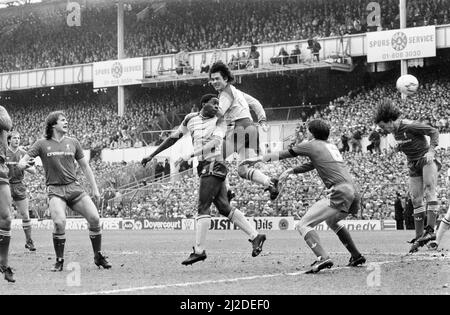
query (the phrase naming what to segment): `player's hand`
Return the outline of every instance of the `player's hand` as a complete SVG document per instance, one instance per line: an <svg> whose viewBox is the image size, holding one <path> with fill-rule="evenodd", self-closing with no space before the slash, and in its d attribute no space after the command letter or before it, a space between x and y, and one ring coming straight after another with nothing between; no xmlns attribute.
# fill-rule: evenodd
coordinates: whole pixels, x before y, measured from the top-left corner
<svg viewBox="0 0 450 315"><path fill-rule="evenodd" d="M289 169L285 171L279 176L279 180L280 182L284 182L289 176L290 175L294 173L293 169L291 169L293 168Z"/></svg>
<svg viewBox="0 0 450 315"><path fill-rule="evenodd" d="M154 158L151 156L147 156L149 157L144 157L141 161L141 165L144 167L146 167L146 164L152 160Z"/></svg>
<svg viewBox="0 0 450 315"><path fill-rule="evenodd" d="M240 166L246 166L244 165L252 166L262 161L262 156L258 156L256 157L247 159L242 161L239 165Z"/></svg>
<svg viewBox="0 0 450 315"><path fill-rule="evenodd" d="M19 164L18 162L17 166L20 170L24 170L33 166L34 166L35 162L34 158L30 158L27 162L23 161L19 161Z"/></svg>
<svg viewBox="0 0 450 315"><path fill-rule="evenodd" d="M261 127L264 132L268 132L269 128L269 125L264 121L263 120L260 124Z"/></svg>
<svg viewBox="0 0 450 315"><path fill-rule="evenodd" d="M433 152L427 152L424 156L426 160L427 164L431 164L434 160L435 157Z"/></svg>
<svg viewBox="0 0 450 315"><path fill-rule="evenodd" d="M185 156L183 156L178 159L175 163L175 167L177 167L183 163L185 161L189 161L191 158L191 156L189 155Z"/></svg>

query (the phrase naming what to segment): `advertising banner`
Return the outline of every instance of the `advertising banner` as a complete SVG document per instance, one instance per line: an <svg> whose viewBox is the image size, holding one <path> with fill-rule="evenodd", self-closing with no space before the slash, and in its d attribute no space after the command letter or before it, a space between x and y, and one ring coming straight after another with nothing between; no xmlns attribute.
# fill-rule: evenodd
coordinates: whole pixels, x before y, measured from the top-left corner
<svg viewBox="0 0 450 315"><path fill-rule="evenodd" d="M93 87L97 88L115 86L122 86L138 84L142 84L143 74L143 58L132 58L128 59L112 60L93 63Z"/></svg>
<svg viewBox="0 0 450 315"><path fill-rule="evenodd" d="M366 33L367 37L367 62L371 63L376 62L382 62L396 60L432 57L436 56L436 31L435 26L426 26L420 27L393 30L376 32L370 32Z"/></svg>

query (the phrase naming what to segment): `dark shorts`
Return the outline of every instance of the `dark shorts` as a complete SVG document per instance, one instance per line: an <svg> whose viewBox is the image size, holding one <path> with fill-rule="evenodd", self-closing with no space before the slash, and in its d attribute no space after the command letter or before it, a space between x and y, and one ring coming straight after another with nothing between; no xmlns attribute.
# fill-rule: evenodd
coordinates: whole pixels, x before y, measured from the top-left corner
<svg viewBox="0 0 450 315"><path fill-rule="evenodd" d="M27 199L27 190L26 186L22 183L10 183L11 196L14 202L15 201L21 201Z"/></svg>
<svg viewBox="0 0 450 315"><path fill-rule="evenodd" d="M330 198L330 207L346 213L356 215L360 209L361 196L354 184L348 183L341 183L334 186L331 193Z"/></svg>
<svg viewBox="0 0 450 315"><path fill-rule="evenodd" d="M408 161L409 176L412 177L422 177L423 175L423 168L426 164L427 165L426 159L427 158L423 157L418 160L414 161ZM437 159L434 159L435 164L436 163L438 171L440 171L442 166L441 162Z"/></svg>
<svg viewBox="0 0 450 315"><path fill-rule="evenodd" d="M227 195L227 190L224 179L216 176L205 176L200 178L199 196L198 203L198 214L201 215L210 214L210 207L213 202L221 215L228 216L231 210Z"/></svg>
<svg viewBox="0 0 450 315"><path fill-rule="evenodd" d="M4 162L2 158L0 158L0 184L9 184L9 176L8 178L9 171L8 167L4 164Z"/></svg>
<svg viewBox="0 0 450 315"><path fill-rule="evenodd" d="M197 167L198 176L201 177L210 176L214 176L222 179L223 181L226 177L228 172L228 170L225 164L221 162L215 161L208 161L204 160L206 161L199 161L199 163Z"/></svg>
<svg viewBox="0 0 450 315"><path fill-rule="evenodd" d="M236 123L232 132L228 132L223 143L223 147L222 150L224 158L226 158L235 152L241 154L243 153L244 149L253 149L259 156L260 150L259 133L258 128L252 121L248 119L244 119Z"/></svg>
<svg viewBox="0 0 450 315"><path fill-rule="evenodd" d="M65 185L49 185L47 188L49 201L54 197L57 197L65 201L69 207L73 206L75 204L79 201L85 196L87 196L87 194L81 185L77 182L73 182L73 183Z"/></svg>

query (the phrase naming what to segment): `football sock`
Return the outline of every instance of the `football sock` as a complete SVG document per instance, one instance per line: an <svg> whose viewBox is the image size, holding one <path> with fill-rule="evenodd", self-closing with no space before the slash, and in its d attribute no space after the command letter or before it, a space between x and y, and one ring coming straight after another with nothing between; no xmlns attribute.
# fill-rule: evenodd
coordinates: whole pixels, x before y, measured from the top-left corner
<svg viewBox="0 0 450 315"><path fill-rule="evenodd" d="M414 222L416 235L416 239L422 236L424 231L425 210L426 209L422 206L421 206L414 209Z"/></svg>
<svg viewBox="0 0 450 315"><path fill-rule="evenodd" d="M262 185L265 187L269 187L271 183L271 181L269 177L260 171L256 169L251 168L251 169L246 170L244 178L254 182Z"/></svg>
<svg viewBox="0 0 450 315"><path fill-rule="evenodd" d="M25 234L26 240L27 242L31 240L31 220L22 220L22 226Z"/></svg>
<svg viewBox="0 0 450 315"><path fill-rule="evenodd" d="M343 226L338 230L337 229L336 233L342 243L347 249L350 253L352 257L356 258L360 256L361 254L356 247L350 234L348 230Z"/></svg>
<svg viewBox="0 0 450 315"><path fill-rule="evenodd" d="M91 241L94 254L96 254L101 251L101 247L102 237L101 230L100 226L90 226L89 229L89 236Z"/></svg>
<svg viewBox="0 0 450 315"><path fill-rule="evenodd" d="M232 222L247 234L250 238L252 241L258 234L258 233L249 221L247 221L247 220L242 212L236 209L233 209L235 210L230 212L229 218Z"/></svg>
<svg viewBox="0 0 450 315"><path fill-rule="evenodd" d="M11 231L6 229L0 229L0 265L5 266L9 265L8 264L8 257L9 247L11 236Z"/></svg>
<svg viewBox="0 0 450 315"><path fill-rule="evenodd" d="M53 241L55 253L57 258L59 258L63 259L64 257L64 249L66 240L65 235L65 233L59 233L61 234L53 233Z"/></svg>
<svg viewBox="0 0 450 315"><path fill-rule="evenodd" d="M196 235L195 252L198 253L202 253L205 248L206 236L211 224L211 216L209 215L201 215L196 218Z"/></svg>
<svg viewBox="0 0 450 315"><path fill-rule="evenodd" d="M318 258L319 259L325 259L329 258L328 255L322 247L320 243L320 239L318 233L314 230L310 229L304 236L304 239L313 252Z"/></svg>
<svg viewBox="0 0 450 315"><path fill-rule="evenodd" d="M436 221L438 216L439 206L438 201L431 201L427 203L427 225L434 229L435 229Z"/></svg>

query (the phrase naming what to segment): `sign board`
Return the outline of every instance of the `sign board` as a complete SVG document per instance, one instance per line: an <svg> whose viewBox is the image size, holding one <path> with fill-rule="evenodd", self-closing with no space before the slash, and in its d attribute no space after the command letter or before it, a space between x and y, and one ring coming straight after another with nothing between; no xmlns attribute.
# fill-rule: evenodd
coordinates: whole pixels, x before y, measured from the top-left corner
<svg viewBox="0 0 450 315"><path fill-rule="evenodd" d="M97 62L93 64L93 87L97 88L115 86L120 86L140 84L142 83L143 75L143 58L133 58L127 59L113 60L101 62Z"/></svg>
<svg viewBox="0 0 450 315"><path fill-rule="evenodd" d="M371 63L376 62L383 62L395 60L412 59L431 57L436 56L436 31L435 26L426 26L424 27L419 27L393 30L376 32L370 32L366 33L367 37L367 62Z"/></svg>

